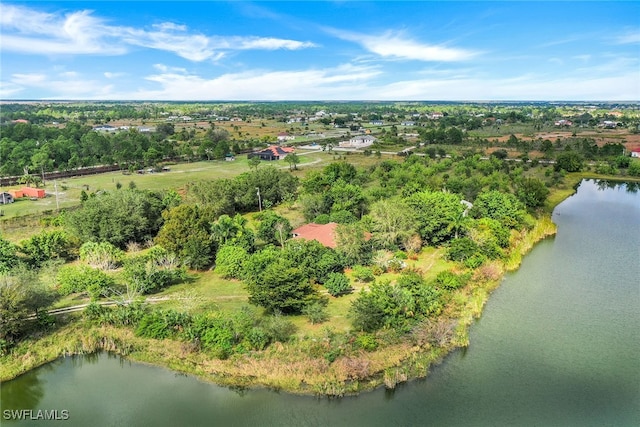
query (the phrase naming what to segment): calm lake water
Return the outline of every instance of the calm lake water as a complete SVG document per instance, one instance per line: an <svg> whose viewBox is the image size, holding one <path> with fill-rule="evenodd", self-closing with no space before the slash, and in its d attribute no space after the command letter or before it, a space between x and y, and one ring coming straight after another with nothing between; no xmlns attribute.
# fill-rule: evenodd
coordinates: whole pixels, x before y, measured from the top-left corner
<svg viewBox="0 0 640 427"><path fill-rule="evenodd" d="M558 236L538 244L515 273L506 276L500 288L492 294L482 318L471 327L469 348L453 353L424 380L409 382L392 392L381 389L355 397L334 400L296 396L264 390L235 392L163 369L129 362L106 354L62 359L1 385L2 409L68 410L69 420L56 422L68 426L460 426L640 426L640 194L622 184L610 186L584 180L577 193L557 207L553 217L558 226ZM18 425L43 425L51 422L29 421Z"/></svg>

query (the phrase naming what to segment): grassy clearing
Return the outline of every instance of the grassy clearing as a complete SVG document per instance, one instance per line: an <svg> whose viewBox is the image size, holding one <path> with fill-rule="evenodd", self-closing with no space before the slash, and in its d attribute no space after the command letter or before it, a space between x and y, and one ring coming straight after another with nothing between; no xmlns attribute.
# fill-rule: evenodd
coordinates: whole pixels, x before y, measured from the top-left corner
<svg viewBox="0 0 640 427"><path fill-rule="evenodd" d="M187 184L194 181L230 178L251 170L244 156L240 156L234 161L203 161L170 165L171 170L167 172L138 174L125 174L121 172L114 172L78 177L67 178L55 181L47 181L43 187L48 195L44 199L32 200L24 198L2 208L4 214L0 219L0 233L7 234L14 229L27 232L29 227L20 222L10 225L6 225L17 218L32 217L24 221L31 222L36 217L53 213L58 209L71 208L79 205L81 192L114 191L120 183L124 189L132 183L138 188L157 191L164 190L173 190L184 193ZM345 159L357 166L368 166L380 160L374 156L366 157L358 153L348 154L344 153L308 152L300 150L299 154L300 160L297 170L291 171L295 175L301 177L310 169L321 168L334 161ZM284 160L268 162L262 162L259 167L272 166L282 169L289 169L290 165ZM16 185L6 189L18 189L23 185ZM56 183L57 185L57 202L56 199Z"/></svg>

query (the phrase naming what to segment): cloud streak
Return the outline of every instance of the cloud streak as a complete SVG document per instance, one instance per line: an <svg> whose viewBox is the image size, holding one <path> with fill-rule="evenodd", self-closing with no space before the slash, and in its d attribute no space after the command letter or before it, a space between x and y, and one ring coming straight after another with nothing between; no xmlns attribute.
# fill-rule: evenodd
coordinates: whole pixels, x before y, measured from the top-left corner
<svg viewBox="0 0 640 427"><path fill-rule="evenodd" d="M190 61L219 60L231 51L242 50L295 50L316 47L312 42L269 37L243 36L220 37L188 32L187 26L169 22L154 25L149 29L110 25L103 19L93 16L91 11L86 10L63 14L46 13L25 7L9 5L0 5L0 23L3 29L1 49L26 54L57 55L66 54L121 55L127 53L133 46L171 52Z"/></svg>
<svg viewBox="0 0 640 427"><path fill-rule="evenodd" d="M464 61L474 58L482 52L457 48L453 48L442 45L425 44L406 37L402 33L389 31L379 35L370 35L334 29L327 29L326 31L341 39L357 43L370 52L384 58L408 60L414 60L430 62L451 62Z"/></svg>

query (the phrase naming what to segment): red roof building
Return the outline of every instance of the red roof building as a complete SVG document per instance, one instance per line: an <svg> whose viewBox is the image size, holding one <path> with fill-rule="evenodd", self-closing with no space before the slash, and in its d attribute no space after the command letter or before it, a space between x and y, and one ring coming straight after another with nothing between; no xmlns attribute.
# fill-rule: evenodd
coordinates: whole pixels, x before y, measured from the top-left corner
<svg viewBox="0 0 640 427"><path fill-rule="evenodd" d="M334 222L326 224L309 223L293 230L293 234L294 238L299 238L307 240L315 240L322 244L324 247L336 248L337 245L335 232L338 224Z"/></svg>
<svg viewBox="0 0 640 427"><path fill-rule="evenodd" d="M248 158L257 157L261 160L267 160L267 161L284 159L287 155L292 153L296 150L292 147L284 147L272 145L264 150L248 154Z"/></svg>

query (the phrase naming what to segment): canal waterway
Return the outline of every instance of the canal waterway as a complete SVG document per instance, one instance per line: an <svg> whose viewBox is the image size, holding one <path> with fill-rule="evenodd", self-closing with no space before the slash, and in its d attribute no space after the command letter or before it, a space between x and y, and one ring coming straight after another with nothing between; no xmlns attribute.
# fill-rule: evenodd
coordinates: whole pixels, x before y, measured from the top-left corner
<svg viewBox="0 0 640 427"><path fill-rule="evenodd" d="M576 194L559 205L552 216L558 227L557 235L540 243L527 255L518 271L508 274L488 302L482 317L470 329L470 347L454 352L430 372L428 378L401 385L394 391L380 389L354 397L331 399L297 396L266 390L237 391L217 386L161 368L135 363L104 353L81 357L66 357L1 385L3 425L8 424L5 410L32 409L31 417L38 417L38 410L56 411L60 419L67 413L69 419L44 423L40 420L22 421L15 425L114 426L497 426L640 426L640 193L631 186L583 180Z"/></svg>

